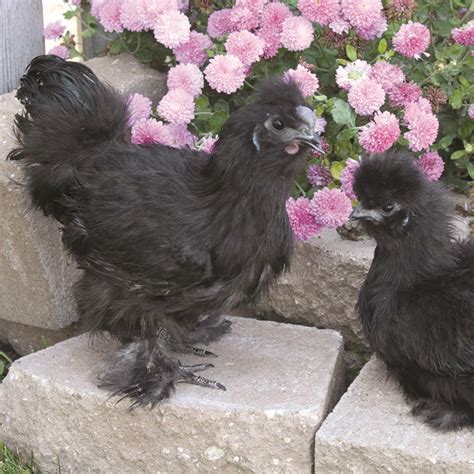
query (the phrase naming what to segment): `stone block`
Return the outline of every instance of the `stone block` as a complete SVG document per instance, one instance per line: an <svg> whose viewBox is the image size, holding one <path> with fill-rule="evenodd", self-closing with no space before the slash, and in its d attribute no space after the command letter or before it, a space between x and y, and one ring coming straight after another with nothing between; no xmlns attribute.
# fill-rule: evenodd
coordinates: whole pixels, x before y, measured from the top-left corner
<svg viewBox="0 0 474 474"><path fill-rule="evenodd" d="M283 472L312 473L314 434L339 397L343 383L342 338L335 331L233 317L233 331L220 341L208 347L220 357L214 360L215 367L204 374L226 385L227 392L217 391L180 383L172 398L152 410L138 409L130 412L126 401L118 403L94 384L95 373L105 355L114 345L113 341L99 340L92 347L86 335L70 339L55 346L20 359L14 363L0 389L0 439L29 459L31 455L43 471L55 472L60 464L62 473L92 472L111 473L185 473L212 472L241 473ZM184 355L179 359L184 363L199 363L204 359Z"/></svg>
<svg viewBox="0 0 474 474"><path fill-rule="evenodd" d="M374 357L369 361L316 434L315 443L315 473L380 473L384 472L403 473L474 473L474 430L466 429L456 432L443 433L434 430L410 414L410 407L404 398L401 390L394 380L390 379L384 365Z"/></svg>
<svg viewBox="0 0 474 474"><path fill-rule="evenodd" d="M78 319L71 290L74 282L78 277L79 273L75 265L63 250L58 223L38 212L31 211L24 191L22 170L18 163L5 160L7 153L14 147L13 128L14 114L20 111L21 107L14 97L14 92L0 97L0 193L1 197L0 214L0 267L2 275L0 282L0 319L53 330L66 327Z"/></svg>
<svg viewBox="0 0 474 474"><path fill-rule="evenodd" d="M135 59L131 54L124 54L115 56L108 56L90 59L86 63L100 79L110 84L125 95L136 92L144 95L148 97L155 103L163 97L166 92L166 74L160 72L151 68Z"/></svg>
<svg viewBox="0 0 474 474"><path fill-rule="evenodd" d="M298 243L295 252L290 271L282 276L258 306L258 313L276 313L268 317L287 322L307 324L322 328L331 328L341 332L345 341L366 347L359 321L354 309L360 287L364 280L372 260L375 244L372 240L352 241L342 239L336 231L325 230L318 236L305 242Z"/></svg>

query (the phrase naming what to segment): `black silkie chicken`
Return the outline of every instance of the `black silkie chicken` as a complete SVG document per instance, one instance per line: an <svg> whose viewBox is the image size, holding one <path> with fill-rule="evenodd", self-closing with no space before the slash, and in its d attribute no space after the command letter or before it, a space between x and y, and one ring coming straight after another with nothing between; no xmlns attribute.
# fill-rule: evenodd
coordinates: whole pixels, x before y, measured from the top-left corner
<svg viewBox="0 0 474 474"><path fill-rule="evenodd" d="M355 176L354 188L360 202L351 217L361 220L366 230L377 242L373 263L359 295L358 309L365 333L373 349L399 381L407 397L414 402L413 413L435 428L447 431L474 424L474 244L473 240L454 241L451 225L450 206L444 191L438 183L429 182L409 156L394 153L381 156L364 157Z"/></svg>
<svg viewBox="0 0 474 474"><path fill-rule="evenodd" d="M39 56L32 61L21 81L17 96L26 110L15 118L19 147L11 152L10 160L22 160L33 205L62 223L64 245L73 254L84 273L75 290L79 312L93 330L109 332L122 341L100 383L118 396L132 398L132 406L153 406L168 396L178 381L212 388L225 389L221 384L194 374L213 365L182 366L172 352L212 356L211 352L192 346L216 340L230 329L230 322L221 318L223 312L256 300L289 264L294 241L284 205L297 176L304 167L308 146L320 150L319 136L315 131L315 114L306 106L296 84L274 79L262 85L253 102L232 114L222 130L212 156L188 149L180 150L160 145L145 147L129 144L126 101L111 88L101 83L89 68L82 64L64 61L54 56Z"/></svg>

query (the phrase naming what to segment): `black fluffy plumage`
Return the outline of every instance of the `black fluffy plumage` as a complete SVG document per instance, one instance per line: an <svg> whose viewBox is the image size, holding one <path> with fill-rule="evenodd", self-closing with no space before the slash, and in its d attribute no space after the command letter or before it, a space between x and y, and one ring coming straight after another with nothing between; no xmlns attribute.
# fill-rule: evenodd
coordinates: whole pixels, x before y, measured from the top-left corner
<svg viewBox="0 0 474 474"><path fill-rule="evenodd" d="M242 304L254 302L289 264L293 246L292 233L284 205L297 175L305 164L305 145L318 146L318 136L314 132L314 113L307 108L296 85L272 79L259 88L254 102L233 113L223 128L212 156L191 149L180 150L160 145L146 147L130 144L127 137L127 102L110 87L101 83L85 65L65 61L53 56L42 56L33 60L21 82L18 95L26 111L16 117L18 147L9 158L23 161L29 190L34 205L62 223L64 244L77 260L84 273L75 290L79 312L94 330L106 330L120 339L123 345L114 355L102 379L102 385L119 395L131 397L135 406L155 404L169 395L176 382L187 382L215 388L224 388L219 384L193 374L211 364L183 368L170 351L212 355L189 345L214 341L230 329L230 322L221 319L220 314Z"/></svg>
<svg viewBox="0 0 474 474"><path fill-rule="evenodd" d="M435 428L448 430L474 424L474 242L469 239L460 241L454 239L451 224L452 218L446 193L438 183L429 182L414 163L412 157L399 154L387 154L383 156L364 157L355 176L354 188L361 204L353 212L354 218L361 219L368 233L376 239L377 245L372 265L359 296L358 309L365 333L372 348L386 364L390 372L398 379L408 398L414 401L413 413Z"/></svg>

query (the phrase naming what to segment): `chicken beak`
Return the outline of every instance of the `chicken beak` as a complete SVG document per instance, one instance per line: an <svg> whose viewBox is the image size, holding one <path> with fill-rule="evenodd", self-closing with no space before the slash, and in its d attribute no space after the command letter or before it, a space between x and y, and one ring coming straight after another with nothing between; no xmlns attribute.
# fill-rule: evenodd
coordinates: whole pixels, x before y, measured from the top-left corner
<svg viewBox="0 0 474 474"><path fill-rule="evenodd" d="M311 148L315 151L319 153L324 154L324 151L321 145L319 133L315 132L312 135L308 136L298 137L298 141L302 144L303 144Z"/></svg>
<svg viewBox="0 0 474 474"><path fill-rule="evenodd" d="M383 217L375 210L371 210L367 209L360 204L358 204L353 210L350 216L350 220L364 220L376 222L380 221Z"/></svg>
<svg viewBox="0 0 474 474"><path fill-rule="evenodd" d="M298 142L307 146L311 148L317 152L323 154L324 152L321 145L320 138L320 134L315 130L316 120L316 116L313 110L308 107L304 106L297 106L297 114L303 123L303 125L299 128L297 137L295 137Z"/></svg>

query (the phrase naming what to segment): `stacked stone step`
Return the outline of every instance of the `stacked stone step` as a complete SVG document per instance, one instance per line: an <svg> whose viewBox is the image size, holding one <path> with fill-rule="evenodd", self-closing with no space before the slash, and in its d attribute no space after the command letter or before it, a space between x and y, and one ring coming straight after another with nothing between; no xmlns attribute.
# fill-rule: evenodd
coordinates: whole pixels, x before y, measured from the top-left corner
<svg viewBox="0 0 474 474"><path fill-rule="evenodd" d="M25 354L69 337L81 331L72 294L72 287L80 274L73 260L63 251L58 223L30 209L25 195L21 168L17 163L4 161L8 153L14 147L13 124L15 114L21 111L21 106L15 98L15 92L0 96L0 273L0 340L10 343L18 353ZM164 95L166 88L164 75L145 66L128 54L117 57L94 58L87 63L100 78L110 83L125 95L134 92L139 92L151 98L155 103Z"/></svg>
<svg viewBox="0 0 474 474"><path fill-rule="evenodd" d="M114 342L102 340L92 346L87 335L78 336L16 361L0 388L0 439L12 448L17 449L24 459L33 459L44 472L72 473L92 472L111 473L192 473L207 472L250 473L283 472L312 473L314 434L341 394L344 382L342 337L335 331L243 318L230 318L233 322L233 332L208 348L219 356L212 360L216 368L206 371L206 375L224 384L227 392L178 383L173 397L152 410L146 409L128 410L129 401L125 400L116 405L117 400L96 386L95 379L104 358L112 350ZM184 355L179 359L186 364L202 363L203 359Z"/></svg>

